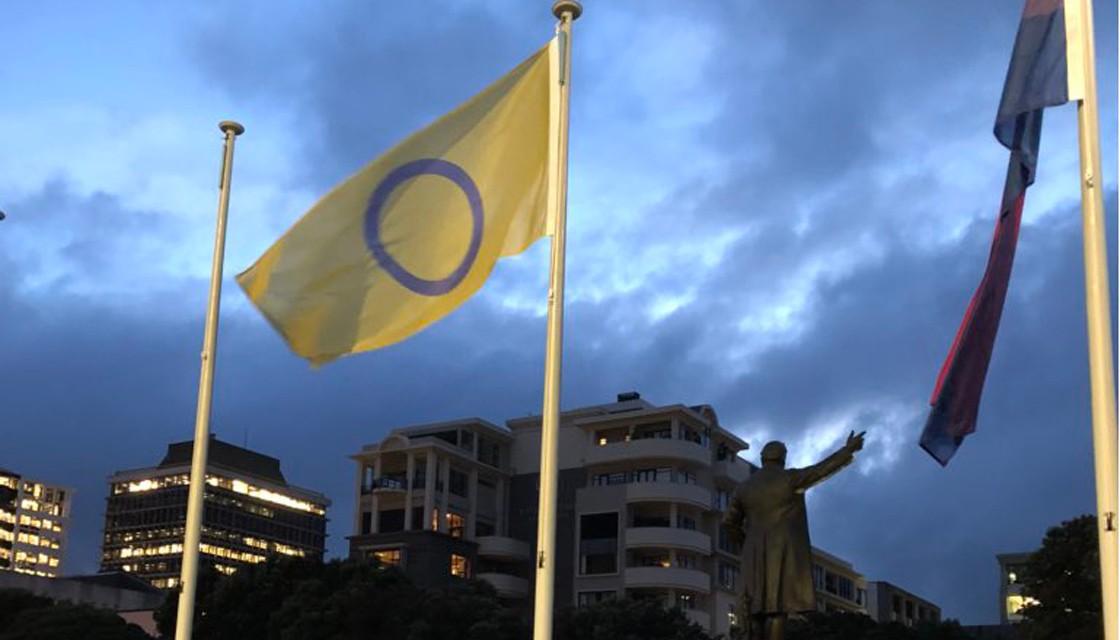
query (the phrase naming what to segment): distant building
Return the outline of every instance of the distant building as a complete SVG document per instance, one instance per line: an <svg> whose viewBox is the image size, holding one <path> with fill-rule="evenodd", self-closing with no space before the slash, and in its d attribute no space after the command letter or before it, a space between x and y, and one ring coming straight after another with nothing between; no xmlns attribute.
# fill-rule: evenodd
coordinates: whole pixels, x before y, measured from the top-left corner
<svg viewBox="0 0 1120 640"><path fill-rule="evenodd" d="M622 596L657 598L684 609L688 617L711 632L727 634L735 619L736 591L740 582L738 552L719 523L735 485L750 475L753 465L737 456L748 444L721 426L711 406L651 405L636 393L625 393L614 402L562 412L560 430L555 604L582 605ZM469 575L490 582L504 599L527 608L533 586L541 436L540 416L507 420L505 428L477 418L395 429L378 444L367 445L351 457L356 461L356 504L351 556L373 556L385 563L400 565L418 583L438 586Z"/></svg>
<svg viewBox="0 0 1120 640"><path fill-rule="evenodd" d="M212 438L209 444L200 560L224 573L232 573L240 566L258 563L275 554L322 559L325 542L326 510L331 502L321 493L289 485L280 470L280 460ZM193 441L170 444L163 460L155 467L116 472L110 478L102 550L101 571L124 571L144 578L158 588L170 589L179 585Z"/></svg>
<svg viewBox="0 0 1120 640"><path fill-rule="evenodd" d="M999 598L1000 620L1001 624L1014 624L1022 621L1023 617L1020 611L1023 607L1036 602L1031 597L1022 595L1022 577L1031 552L1016 552L996 555L1000 573L1000 589Z"/></svg>
<svg viewBox="0 0 1120 640"><path fill-rule="evenodd" d="M71 503L73 491L67 488L36 481L0 468L0 571L11 571L45 577L54 577L61 573L66 544Z"/></svg>
<svg viewBox="0 0 1120 640"><path fill-rule="evenodd" d="M868 585L867 609L870 616L880 623L897 622L909 627L924 623L936 623L941 621L941 612L940 607L925 599L886 581L870 581Z"/></svg>
<svg viewBox="0 0 1120 640"><path fill-rule="evenodd" d="M855 571L851 563L813 546L812 551L812 578L817 597L817 609L822 612L841 611L867 614L867 583L863 575Z"/></svg>
<svg viewBox="0 0 1120 640"><path fill-rule="evenodd" d="M93 575L71 576L50 579L31 575L21 575L0 572L0 589L18 589L31 592L58 602L81 604L114 611L123 619L139 626L150 635L157 636L154 613L164 601L165 594L143 580L121 573L105 573Z"/></svg>

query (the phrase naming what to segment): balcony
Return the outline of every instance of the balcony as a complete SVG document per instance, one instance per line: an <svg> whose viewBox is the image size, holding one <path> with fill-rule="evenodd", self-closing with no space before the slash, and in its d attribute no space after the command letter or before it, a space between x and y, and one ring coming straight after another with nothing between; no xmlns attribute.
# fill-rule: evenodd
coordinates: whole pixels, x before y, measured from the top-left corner
<svg viewBox="0 0 1120 640"><path fill-rule="evenodd" d="M634 439L628 442L618 442L592 447L587 451L585 463L589 465L651 458L680 460L706 466L710 465L711 453L708 448L691 440L663 438Z"/></svg>
<svg viewBox="0 0 1120 640"><path fill-rule="evenodd" d="M710 536L695 530L667 527L630 527L625 530L625 544L627 548L644 547L684 549L707 555L711 554L712 548Z"/></svg>
<svg viewBox="0 0 1120 640"><path fill-rule="evenodd" d="M530 556L530 548L528 543L514 538L502 536L485 536L476 538L478 546L478 556L506 560L528 560Z"/></svg>
<svg viewBox="0 0 1120 640"><path fill-rule="evenodd" d="M528 594L528 582L526 579L511 575L499 573L479 573L476 577L481 580L486 581L494 587L500 597L507 598L525 598Z"/></svg>
<svg viewBox="0 0 1120 640"><path fill-rule="evenodd" d="M712 495L710 490L699 485L674 482L634 482L626 485L625 498L627 502L673 502L689 504L707 510L712 508Z"/></svg>
<svg viewBox="0 0 1120 640"><path fill-rule="evenodd" d="M627 567L625 571L625 587L630 588L653 588L684 589L709 594L711 580L709 574L700 570L675 567Z"/></svg>
<svg viewBox="0 0 1120 640"><path fill-rule="evenodd" d="M408 489L406 477L403 473L399 475L386 475L372 480L372 491L375 493L385 493L404 492Z"/></svg>

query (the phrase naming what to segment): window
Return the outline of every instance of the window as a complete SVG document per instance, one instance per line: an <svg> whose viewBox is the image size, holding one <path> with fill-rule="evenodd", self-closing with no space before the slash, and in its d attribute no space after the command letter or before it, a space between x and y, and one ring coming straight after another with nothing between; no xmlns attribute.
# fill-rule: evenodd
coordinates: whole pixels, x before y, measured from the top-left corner
<svg viewBox="0 0 1120 640"><path fill-rule="evenodd" d="M696 523L695 519L687 515L678 513L677 520L677 528L691 530L696 530Z"/></svg>
<svg viewBox="0 0 1120 640"><path fill-rule="evenodd" d="M579 570L581 575L607 574L618 572L618 512L581 515L579 530Z"/></svg>
<svg viewBox="0 0 1120 640"><path fill-rule="evenodd" d="M838 576L838 595L843 598L849 600L854 600L854 586L852 580L844 576Z"/></svg>
<svg viewBox="0 0 1120 640"><path fill-rule="evenodd" d="M696 557L690 554L686 554L678 551L676 558L676 564L678 568L695 569L697 565Z"/></svg>
<svg viewBox="0 0 1120 640"><path fill-rule="evenodd" d="M905 603L905 615L908 620L913 619L914 615L914 605L913 601L907 600Z"/></svg>
<svg viewBox="0 0 1120 640"><path fill-rule="evenodd" d="M397 548L395 549L374 550L370 555L382 565L387 566L400 566L401 562L401 549Z"/></svg>
<svg viewBox="0 0 1120 640"><path fill-rule="evenodd" d="M734 627L738 626L738 619L737 614L732 611L727 613L729 626Z"/></svg>
<svg viewBox="0 0 1120 640"><path fill-rule="evenodd" d="M737 580L739 573L738 567L728 563L720 562L718 569L718 577L719 585L725 589L735 591Z"/></svg>
<svg viewBox="0 0 1120 640"><path fill-rule="evenodd" d="M633 472L633 482L652 482L656 481L657 475L657 469L642 469L637 471Z"/></svg>
<svg viewBox="0 0 1120 640"><path fill-rule="evenodd" d="M466 578L470 578L470 568L468 559L464 556L452 553L450 561L450 574L455 577Z"/></svg>
<svg viewBox="0 0 1120 640"><path fill-rule="evenodd" d="M448 512L447 515L448 532L452 537L459 538L463 537L464 529L464 518L459 514Z"/></svg>
<svg viewBox="0 0 1120 640"><path fill-rule="evenodd" d="M721 551L732 554L737 555L741 552L741 545L736 543L732 538L731 534L725 526L720 525L718 532L718 547Z"/></svg>
<svg viewBox="0 0 1120 640"><path fill-rule="evenodd" d="M449 475L450 493L462 497L466 497L467 493L468 475L455 469L451 469Z"/></svg>
<svg viewBox="0 0 1120 640"><path fill-rule="evenodd" d="M584 607L598 603L615 599L618 594L614 591L586 591L577 593L577 606Z"/></svg>
<svg viewBox="0 0 1120 640"><path fill-rule="evenodd" d="M475 533L476 537L490 536L495 535L495 528L494 524L478 520L476 523L476 529Z"/></svg>
<svg viewBox="0 0 1120 640"><path fill-rule="evenodd" d="M825 591L829 593L836 594L838 590L837 585L837 575L827 571L825 573Z"/></svg>
<svg viewBox="0 0 1120 640"><path fill-rule="evenodd" d="M372 516L371 512L365 511L361 513L361 534L368 534L371 532Z"/></svg>
<svg viewBox="0 0 1120 640"><path fill-rule="evenodd" d="M729 507L731 495L730 492L720 489L719 488L716 495L715 508L720 511L726 511Z"/></svg>
<svg viewBox="0 0 1120 640"><path fill-rule="evenodd" d="M634 514L632 527L636 528L645 527L667 527L671 526L668 515L648 514Z"/></svg>
<svg viewBox="0 0 1120 640"><path fill-rule="evenodd" d="M824 586L824 571L821 566L814 564L812 568L812 577L815 590L823 590Z"/></svg>
<svg viewBox="0 0 1120 640"><path fill-rule="evenodd" d="M459 433L459 445L460 447L469 451L473 450L474 442L474 433L467 430L461 430Z"/></svg>
<svg viewBox="0 0 1120 640"><path fill-rule="evenodd" d="M677 602L678 607L685 610L691 610L696 608L697 604L695 595L690 593L678 593Z"/></svg>

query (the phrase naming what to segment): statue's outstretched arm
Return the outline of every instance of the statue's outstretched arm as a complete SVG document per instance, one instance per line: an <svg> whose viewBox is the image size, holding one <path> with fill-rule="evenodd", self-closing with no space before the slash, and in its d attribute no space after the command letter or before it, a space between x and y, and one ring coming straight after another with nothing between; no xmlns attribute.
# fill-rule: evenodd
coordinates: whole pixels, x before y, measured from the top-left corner
<svg viewBox="0 0 1120 640"><path fill-rule="evenodd" d="M800 491L804 491L825 480L852 462L854 453L863 447L864 431L857 435L853 431L849 436L846 443L843 447L820 462L809 467L790 470L792 480L795 488Z"/></svg>

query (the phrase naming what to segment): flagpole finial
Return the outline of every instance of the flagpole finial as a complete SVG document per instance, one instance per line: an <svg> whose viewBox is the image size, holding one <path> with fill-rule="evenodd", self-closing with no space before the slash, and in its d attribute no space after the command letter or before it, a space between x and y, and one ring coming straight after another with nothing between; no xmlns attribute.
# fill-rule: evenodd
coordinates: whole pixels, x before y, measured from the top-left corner
<svg viewBox="0 0 1120 640"><path fill-rule="evenodd" d="M240 123L233 121L227 121L219 122L219 128L224 133L232 132L235 136L241 135L245 129Z"/></svg>
<svg viewBox="0 0 1120 640"><path fill-rule="evenodd" d="M556 18L561 19L565 13L570 13L573 21L579 18L582 13L582 4L576 0L557 0L553 3L552 10L553 14Z"/></svg>

